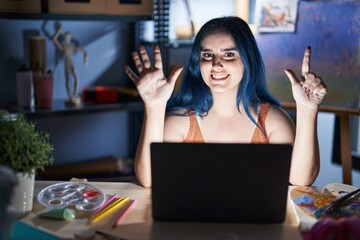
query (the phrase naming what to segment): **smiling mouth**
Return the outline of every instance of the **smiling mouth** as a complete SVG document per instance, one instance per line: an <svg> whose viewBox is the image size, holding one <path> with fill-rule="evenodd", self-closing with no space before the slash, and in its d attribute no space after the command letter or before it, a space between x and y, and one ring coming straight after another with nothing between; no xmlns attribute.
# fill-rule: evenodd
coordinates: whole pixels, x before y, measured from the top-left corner
<svg viewBox="0 0 360 240"><path fill-rule="evenodd" d="M212 73L211 76L212 79L217 81L220 80L224 80L230 75L226 73Z"/></svg>

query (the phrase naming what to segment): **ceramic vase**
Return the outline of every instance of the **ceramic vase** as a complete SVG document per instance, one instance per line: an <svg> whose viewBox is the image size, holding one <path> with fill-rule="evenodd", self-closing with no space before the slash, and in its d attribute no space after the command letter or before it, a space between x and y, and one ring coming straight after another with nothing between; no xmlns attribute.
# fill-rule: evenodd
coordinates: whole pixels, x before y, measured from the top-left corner
<svg viewBox="0 0 360 240"><path fill-rule="evenodd" d="M37 107L40 108L52 108L53 94L53 78L49 77L45 77L43 78L37 79L36 84L35 82L37 97Z"/></svg>
<svg viewBox="0 0 360 240"><path fill-rule="evenodd" d="M18 212L20 216L25 215L30 212L32 211L33 203L34 186L35 178L35 174L30 175L26 173L17 173L18 183L14 189L12 203L15 208Z"/></svg>

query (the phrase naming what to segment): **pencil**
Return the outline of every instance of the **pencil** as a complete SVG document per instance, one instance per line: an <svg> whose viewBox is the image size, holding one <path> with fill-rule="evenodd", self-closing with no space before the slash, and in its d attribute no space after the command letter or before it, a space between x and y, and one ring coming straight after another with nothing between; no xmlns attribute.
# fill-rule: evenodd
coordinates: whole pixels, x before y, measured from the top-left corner
<svg viewBox="0 0 360 240"><path fill-rule="evenodd" d="M106 216L113 211L118 207L125 203L128 199L128 197L122 197L120 198L119 198L114 201L107 206L96 214L96 215L89 219L89 222L92 223L93 223L101 219Z"/></svg>
<svg viewBox="0 0 360 240"><path fill-rule="evenodd" d="M126 207L121 213L120 215L114 223L112 227L112 228L116 228L117 224L118 226L119 224L123 218L129 211L131 207L135 204L136 200L127 200L130 202Z"/></svg>
<svg viewBox="0 0 360 240"><path fill-rule="evenodd" d="M91 218L97 214L102 210L115 199L115 198L119 195L115 193L115 194L112 195L103 205L92 214L93 215L89 217Z"/></svg>

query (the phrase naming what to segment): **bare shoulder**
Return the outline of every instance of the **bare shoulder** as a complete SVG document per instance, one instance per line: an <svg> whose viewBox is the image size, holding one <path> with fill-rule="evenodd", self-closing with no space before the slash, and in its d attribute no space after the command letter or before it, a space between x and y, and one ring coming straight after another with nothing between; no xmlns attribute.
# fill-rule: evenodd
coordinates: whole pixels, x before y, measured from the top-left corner
<svg viewBox="0 0 360 240"><path fill-rule="evenodd" d="M277 121L285 121L290 123L293 124L293 120L292 119L288 113L287 111L282 108L277 106L271 105L267 116L267 120L270 120L270 122Z"/></svg>
<svg viewBox="0 0 360 240"><path fill-rule="evenodd" d="M187 136L190 124L189 121L189 116L188 116L184 114L173 114L171 115L167 115L165 119L164 132L164 141L183 141L186 137Z"/></svg>
<svg viewBox="0 0 360 240"><path fill-rule="evenodd" d="M295 130L295 126L294 122L290 116L285 110L280 107L275 106L271 106L269 110L268 114L266 118L266 126L270 139L271 142L292 142L294 138Z"/></svg>

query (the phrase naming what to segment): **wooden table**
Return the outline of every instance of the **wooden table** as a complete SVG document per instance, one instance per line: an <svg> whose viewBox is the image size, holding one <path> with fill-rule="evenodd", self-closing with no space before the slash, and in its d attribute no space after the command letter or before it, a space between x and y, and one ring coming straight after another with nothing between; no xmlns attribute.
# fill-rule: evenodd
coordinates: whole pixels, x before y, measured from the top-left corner
<svg viewBox="0 0 360 240"><path fill-rule="evenodd" d="M151 210L151 189L141 187L132 183L120 182L116 183L112 182L88 182L100 188L107 194L112 194L117 193L121 196L127 196L132 199L136 199L136 203L123 219L121 224L116 228L112 230L111 223L115 220L110 217L91 225L86 224L87 218L77 218L71 222L41 218L37 217L36 213L44 208L35 200L33 210L30 214L20 220L21 221L58 236L64 239L74 239L74 233L86 229L100 230L107 233L127 239L221 239L302 239L291 203L288 200L286 220L283 224L253 224L221 223L191 223L169 222L161 222L153 221ZM59 183L54 181L35 181L35 197L44 188L52 184ZM97 236L96 239L104 239Z"/></svg>

